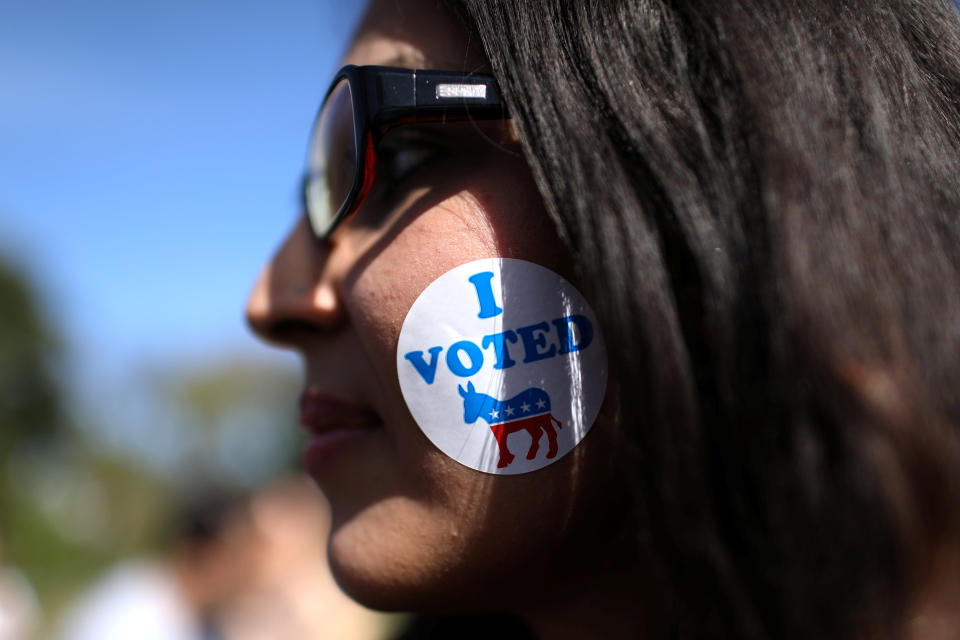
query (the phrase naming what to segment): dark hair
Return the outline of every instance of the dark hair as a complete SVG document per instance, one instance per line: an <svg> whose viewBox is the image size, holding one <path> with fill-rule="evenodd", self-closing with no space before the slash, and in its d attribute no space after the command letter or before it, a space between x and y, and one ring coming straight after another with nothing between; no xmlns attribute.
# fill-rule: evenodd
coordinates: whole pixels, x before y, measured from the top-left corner
<svg viewBox="0 0 960 640"><path fill-rule="evenodd" d="M199 549L205 549L218 545L235 521L249 518L249 496L240 491L217 487L204 487L183 496L171 518L165 542L170 547L184 545Z"/></svg>
<svg viewBox="0 0 960 640"><path fill-rule="evenodd" d="M684 637L806 638L899 636L922 585L929 581L939 551L959 549L960 476L960 23L951 0L450 0L482 44L506 98L536 182L607 332L614 374L622 390L621 417L631 434L639 524L661 560L674 629Z"/></svg>

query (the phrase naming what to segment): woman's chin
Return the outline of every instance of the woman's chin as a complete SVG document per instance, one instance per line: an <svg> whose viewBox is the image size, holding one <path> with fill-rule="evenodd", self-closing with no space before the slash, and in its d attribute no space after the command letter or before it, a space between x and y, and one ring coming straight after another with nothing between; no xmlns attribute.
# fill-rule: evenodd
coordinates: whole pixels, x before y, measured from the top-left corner
<svg viewBox="0 0 960 640"><path fill-rule="evenodd" d="M369 608L384 611L408 611L425 609L425 603L431 603L441 589L435 582L439 572L428 570L416 557L421 555L393 547L405 542L398 533L392 539L389 530L370 529L366 532L358 531L359 527L347 525L331 533L328 554L331 571L340 588L354 600ZM430 558L429 564L435 563L436 558Z"/></svg>
<svg viewBox="0 0 960 640"><path fill-rule="evenodd" d="M391 496L356 513L344 520L334 521L329 540L328 555L331 570L338 584L351 598L370 608L387 611L466 610L487 606L490 593L484 593L485 575L493 564L485 559L481 548L470 549L469 536L460 534L428 507L404 496Z"/></svg>

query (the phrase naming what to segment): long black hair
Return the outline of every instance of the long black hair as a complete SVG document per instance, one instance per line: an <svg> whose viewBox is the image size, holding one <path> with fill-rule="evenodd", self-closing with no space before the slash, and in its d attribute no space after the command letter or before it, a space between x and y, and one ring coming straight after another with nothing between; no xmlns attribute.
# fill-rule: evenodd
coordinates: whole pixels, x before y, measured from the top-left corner
<svg viewBox="0 0 960 640"><path fill-rule="evenodd" d="M639 526L661 561L672 627L683 637L805 638L898 636L941 550L957 549L960 500L960 24L952 0L450 0L482 45L499 79L541 194L605 323L614 373L623 392L621 418L631 434Z"/></svg>

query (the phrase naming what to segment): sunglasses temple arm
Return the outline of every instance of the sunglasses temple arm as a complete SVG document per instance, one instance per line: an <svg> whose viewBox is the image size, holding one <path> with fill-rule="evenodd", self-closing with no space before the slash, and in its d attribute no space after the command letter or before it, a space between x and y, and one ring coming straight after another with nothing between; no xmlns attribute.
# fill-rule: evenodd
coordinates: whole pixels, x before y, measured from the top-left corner
<svg viewBox="0 0 960 640"><path fill-rule="evenodd" d="M496 82L492 76L476 74L462 74L428 70L413 71L396 69L381 69L377 74L366 77L367 106L371 120L378 125L396 124L405 120L480 119L499 119L509 117Z"/></svg>

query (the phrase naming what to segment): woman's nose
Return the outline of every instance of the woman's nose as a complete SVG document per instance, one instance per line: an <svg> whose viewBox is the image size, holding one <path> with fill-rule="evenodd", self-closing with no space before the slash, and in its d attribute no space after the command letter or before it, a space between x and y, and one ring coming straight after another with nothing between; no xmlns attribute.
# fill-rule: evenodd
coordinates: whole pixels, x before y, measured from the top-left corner
<svg viewBox="0 0 960 640"><path fill-rule="evenodd" d="M345 309L336 285L336 278L329 261L330 246L317 242L305 218L302 218L288 236L281 247L260 273L247 303L246 312L247 321L253 330L266 341L294 346L305 334L336 329L345 320Z"/></svg>

